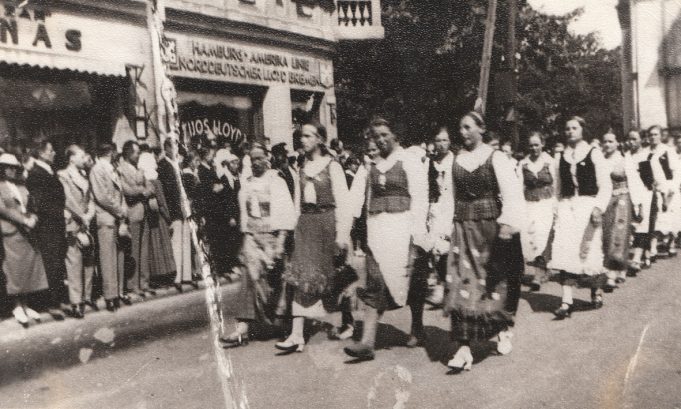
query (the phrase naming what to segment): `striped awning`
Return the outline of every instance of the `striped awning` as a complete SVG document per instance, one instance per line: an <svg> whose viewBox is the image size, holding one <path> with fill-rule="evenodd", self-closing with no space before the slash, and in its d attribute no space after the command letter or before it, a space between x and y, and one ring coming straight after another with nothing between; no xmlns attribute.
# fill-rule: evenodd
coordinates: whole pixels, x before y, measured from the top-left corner
<svg viewBox="0 0 681 409"><path fill-rule="evenodd" d="M126 75L125 63L91 59L77 55L62 55L41 51L26 51L18 49L4 48L0 48L0 63L45 68L67 70L78 72L108 76L118 76L122 77Z"/></svg>

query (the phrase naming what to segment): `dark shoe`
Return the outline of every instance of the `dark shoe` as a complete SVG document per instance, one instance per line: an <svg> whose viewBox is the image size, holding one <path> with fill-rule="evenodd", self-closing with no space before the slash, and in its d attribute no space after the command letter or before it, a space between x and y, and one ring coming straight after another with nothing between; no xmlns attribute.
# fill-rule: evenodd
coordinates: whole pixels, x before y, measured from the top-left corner
<svg viewBox="0 0 681 409"><path fill-rule="evenodd" d="M87 301L86 300L85 305L89 306L92 310L96 312L99 311L99 308L96 302L97 301Z"/></svg>
<svg viewBox="0 0 681 409"><path fill-rule="evenodd" d="M130 297L131 296L125 295L120 297L120 301L122 301L125 305L129 306L132 305L132 301Z"/></svg>
<svg viewBox="0 0 681 409"><path fill-rule="evenodd" d="M113 300L113 304L115 308L115 310L121 309L120 308L120 300L121 299L117 298Z"/></svg>
<svg viewBox="0 0 681 409"><path fill-rule="evenodd" d="M78 305L72 305L71 308L71 316L74 318L78 319L82 319L84 318L84 314L81 311Z"/></svg>
<svg viewBox="0 0 681 409"><path fill-rule="evenodd" d="M573 310L573 308L572 304L562 303L561 307L554 311L555 319L556 320L562 320L566 318L570 318Z"/></svg>
<svg viewBox="0 0 681 409"><path fill-rule="evenodd" d="M541 290L541 284L537 282L534 281L530 283L529 282L528 286L531 292L537 292Z"/></svg>
<svg viewBox="0 0 681 409"><path fill-rule="evenodd" d="M48 310L48 312L52 317L55 321L63 321L65 318L63 311L57 308L52 308Z"/></svg>
<svg viewBox="0 0 681 409"><path fill-rule="evenodd" d="M118 300L105 300L106 309L110 312L115 312L117 309L116 305L117 301Z"/></svg>
<svg viewBox="0 0 681 409"><path fill-rule="evenodd" d="M78 306L78 309L80 313L84 316L85 312L85 305L84 303L80 303Z"/></svg>
<svg viewBox="0 0 681 409"><path fill-rule="evenodd" d="M142 298L142 299L146 299L147 296L146 292L142 291L141 290L138 294L138 296Z"/></svg>
<svg viewBox="0 0 681 409"><path fill-rule="evenodd" d="M145 294L147 294L149 296L156 296L157 294L157 292L156 291L151 289L147 289L146 291L145 289Z"/></svg>
<svg viewBox="0 0 681 409"><path fill-rule="evenodd" d="M199 285L198 281L192 281L191 284L193 288L197 290L199 289Z"/></svg>
<svg viewBox="0 0 681 409"><path fill-rule="evenodd" d="M618 286L613 283L607 283L603 288L603 292L608 293L610 293L614 292L615 289L619 288Z"/></svg>
<svg viewBox="0 0 681 409"><path fill-rule="evenodd" d="M601 295L597 295L592 298L592 308L595 309L599 309L603 307L603 299Z"/></svg>
<svg viewBox="0 0 681 409"><path fill-rule="evenodd" d="M249 337L248 333L243 334L243 333L236 332L224 338L221 337L220 340L223 344L223 348L231 348L243 346L248 345L249 341Z"/></svg>
<svg viewBox="0 0 681 409"><path fill-rule="evenodd" d="M363 344L360 343L344 348L344 352L348 355L361 361L366 361L373 360L375 357L374 348Z"/></svg>
<svg viewBox="0 0 681 409"><path fill-rule="evenodd" d="M615 279L616 284L621 284L626 282L626 279L622 277L618 277L617 279L616 277L616 281Z"/></svg>
<svg viewBox="0 0 681 409"><path fill-rule="evenodd" d="M177 293L183 293L183 291L184 291L181 283L176 283L172 286L179 292Z"/></svg>

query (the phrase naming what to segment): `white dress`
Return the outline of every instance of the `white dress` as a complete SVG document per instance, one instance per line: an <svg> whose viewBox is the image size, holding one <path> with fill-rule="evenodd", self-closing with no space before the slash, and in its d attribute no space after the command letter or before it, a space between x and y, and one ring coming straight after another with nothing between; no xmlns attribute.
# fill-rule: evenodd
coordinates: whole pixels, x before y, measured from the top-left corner
<svg viewBox="0 0 681 409"><path fill-rule="evenodd" d="M679 198L679 170L678 154L667 145L660 144L656 148L651 150L653 154L651 161L651 165L658 192L658 213L655 231L665 234L673 233L678 230L679 223L677 219L681 216L676 209L680 201ZM661 165L660 159L666 152L670 170L672 173L672 178L668 180ZM663 195L667 197L666 211L662 209Z"/></svg>
<svg viewBox="0 0 681 409"><path fill-rule="evenodd" d="M537 257L542 255L547 245L553 223L556 204L555 191L552 197L535 201L526 200L527 222L521 234L521 240L524 258L526 262L533 262ZM552 178L555 182L556 176L555 164L552 157L543 151L538 159L534 162L527 157L520 161L519 165L521 176L524 168L526 168L536 176L547 165Z"/></svg>
<svg viewBox="0 0 681 409"><path fill-rule="evenodd" d="M560 160L556 160L556 191L558 199L555 233L552 249L552 259L549 264L549 268L573 274L594 276L605 272L603 265L602 227L593 228L593 236L585 238L591 219L591 215L595 207L605 212L611 197L612 187L609 171L604 158L600 150L594 149L587 143L582 140L575 148L567 147L562 155L570 165L570 169L575 187L575 195L571 197L561 197L561 178L559 170ZM594 164L598 189L597 196L579 196L576 176L578 164L587 157L591 151L591 159Z"/></svg>

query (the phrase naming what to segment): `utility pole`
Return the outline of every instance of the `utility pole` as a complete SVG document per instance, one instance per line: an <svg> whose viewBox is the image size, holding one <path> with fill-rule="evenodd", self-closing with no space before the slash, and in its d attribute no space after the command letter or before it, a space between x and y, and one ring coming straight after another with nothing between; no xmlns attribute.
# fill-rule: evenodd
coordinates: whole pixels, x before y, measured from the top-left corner
<svg viewBox="0 0 681 409"><path fill-rule="evenodd" d="M516 59L516 50L517 46L516 35L517 0L507 0L508 13L507 28L506 60L510 71L509 80L510 82L509 87L511 95L509 97L509 104L506 115L506 120L510 126L510 135L512 142L514 151L517 151L519 145L518 124L518 117L516 108L517 96L517 79L518 77Z"/></svg>
<svg viewBox="0 0 681 409"><path fill-rule="evenodd" d="M485 33L483 45L483 50L479 84L478 93L478 97L475 105L475 109L484 115L486 110L488 90L489 88L489 79L491 68L491 61L494 35L495 31L497 4L497 0L489 0L486 20L485 25Z"/></svg>

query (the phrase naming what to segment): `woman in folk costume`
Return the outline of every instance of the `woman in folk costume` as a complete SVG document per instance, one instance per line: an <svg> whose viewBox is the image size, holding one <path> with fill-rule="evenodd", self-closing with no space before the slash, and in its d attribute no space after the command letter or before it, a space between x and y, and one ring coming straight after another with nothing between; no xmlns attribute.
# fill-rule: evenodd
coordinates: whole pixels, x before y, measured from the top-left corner
<svg viewBox="0 0 681 409"><path fill-rule="evenodd" d="M274 170L269 170L266 147L256 144L250 150L252 176L245 179L239 195L241 230L244 235L240 255L241 273L241 288L238 296L236 316L237 323L235 331L220 340L225 343L225 347L240 346L248 342L251 323L261 323L274 326L276 318L284 314L282 271L284 266L285 246L287 237L292 234L296 221L295 208L286 183Z"/></svg>
<svg viewBox="0 0 681 409"><path fill-rule="evenodd" d="M657 125L648 128L648 135L651 155L651 165L655 182L655 190L657 194L658 212L654 233L651 242L651 251L656 254L658 240L662 242L662 255L670 255L669 250L672 249L672 254L676 252L672 245L673 239L673 233L677 224L677 220L681 215L677 213L676 209L679 198L680 169L678 157L672 148L662 142L662 128Z"/></svg>
<svg viewBox="0 0 681 409"><path fill-rule="evenodd" d="M344 349L345 353L360 360L374 359L375 342L378 322L385 311L399 308L407 304L410 288L411 262L413 251L412 245L420 247L424 252L428 252L426 222L428 203L427 169L419 156L407 153L398 143L401 134L399 125L377 117L370 125L372 136L380 152L381 160L371 166L364 181L366 187L364 199L355 202L365 204L367 211L367 287L358 289L359 298L370 307L366 313L364 321L364 329L360 343ZM423 304L414 302L412 306L412 338L409 342L423 338L424 333L418 309L423 308Z"/></svg>
<svg viewBox="0 0 681 409"><path fill-rule="evenodd" d="M632 161L626 161L619 149L619 144L615 135L607 132L602 138L601 145L606 163L609 167L613 190L610 202L603 216L603 235L604 265L607 270L608 279L604 290L609 293L620 283L624 282L628 265L631 233L631 224L633 217L633 209L638 207L640 203L632 204L628 181L638 178L637 170L632 165Z"/></svg>
<svg viewBox="0 0 681 409"><path fill-rule="evenodd" d="M632 226L634 231L633 244L633 255L629 265L629 276L636 276L641 269L643 257L649 262L650 258L651 233L654 229L657 212L657 203L653 206L655 198L654 191L654 178L651 163L651 153L648 148L642 146L642 138L638 131L633 130L629 132L627 140L629 149L624 156L626 165L636 171L628 181L629 189L632 200L635 204Z"/></svg>
<svg viewBox="0 0 681 409"><path fill-rule="evenodd" d="M606 278L603 263L603 234L602 223L603 215L611 199L612 189L609 168L600 150L593 147L584 139L585 121L580 117L572 117L565 125L567 147L558 160L556 176L556 190L558 197L558 204L554 238L549 268L560 271L560 278L563 293L561 306L554 312L557 319L563 319L571 315L573 308L573 287L580 284L591 288L592 301L594 308L601 308L603 303L601 287L605 284Z"/></svg>
<svg viewBox="0 0 681 409"><path fill-rule="evenodd" d="M546 253L556 208L556 199L554 190L555 166L553 158L547 153L543 151L545 144L544 135L539 132L533 132L528 139L528 146L529 154L519 162L519 173L522 175L528 220L521 234L522 248L528 275L533 277L530 285L531 291L540 291L541 283L546 280L547 260Z"/></svg>
<svg viewBox="0 0 681 409"><path fill-rule="evenodd" d="M173 256L171 238L169 227L170 221L170 216L163 189L159 179L158 181L157 163L153 154L149 152L145 152L140 155L138 163L138 168L142 171L147 182L152 185L154 192L148 203L148 207L145 212L147 218L150 231L150 246L149 250L150 268L150 276L153 278L159 278L165 276L175 276L176 265Z"/></svg>
<svg viewBox="0 0 681 409"><path fill-rule="evenodd" d="M524 269L519 233L522 229L526 214L522 183L514 171L514 165L508 156L483 142L486 127L482 116L476 112L470 112L460 120L460 132L464 146L455 159L453 167L453 180L455 204L454 223L446 280L448 288L445 297L445 311L450 314L452 339L457 340L459 348L448 366L454 370L471 370L473 361L470 344L475 341L487 341L490 337L498 336L497 350L504 355L511 351L511 333L508 328L513 325L513 316L518 303L514 295L519 293L520 281L512 278Z"/></svg>
<svg viewBox="0 0 681 409"><path fill-rule="evenodd" d="M294 240L294 248L289 267L285 275L285 280L293 289L292 313L293 317L292 332L285 341L277 343L276 347L281 350L302 352L305 344L303 329L306 318L320 318L326 315L327 310L336 310L340 293L344 290L339 283L346 281L338 267L339 256L350 250L350 235L351 215L348 203L348 191L343 168L326 152L326 129L318 124L308 123L302 127L301 143L305 152L305 160L300 171L300 189L301 193L300 214L295 231Z"/></svg>
<svg viewBox="0 0 681 409"><path fill-rule="evenodd" d="M0 226L2 233L2 242L4 250L4 258L2 264L2 269L6 277L7 296L14 299L15 303L13 314L18 323L26 327L29 323L29 319L40 320L40 314L26 305L26 297L34 292L47 290L48 284L42 258L29 234L30 230L35 227L37 220L36 215L29 212L28 207L29 198L27 189L15 183L21 167L19 162L14 155L3 153L0 157Z"/></svg>

